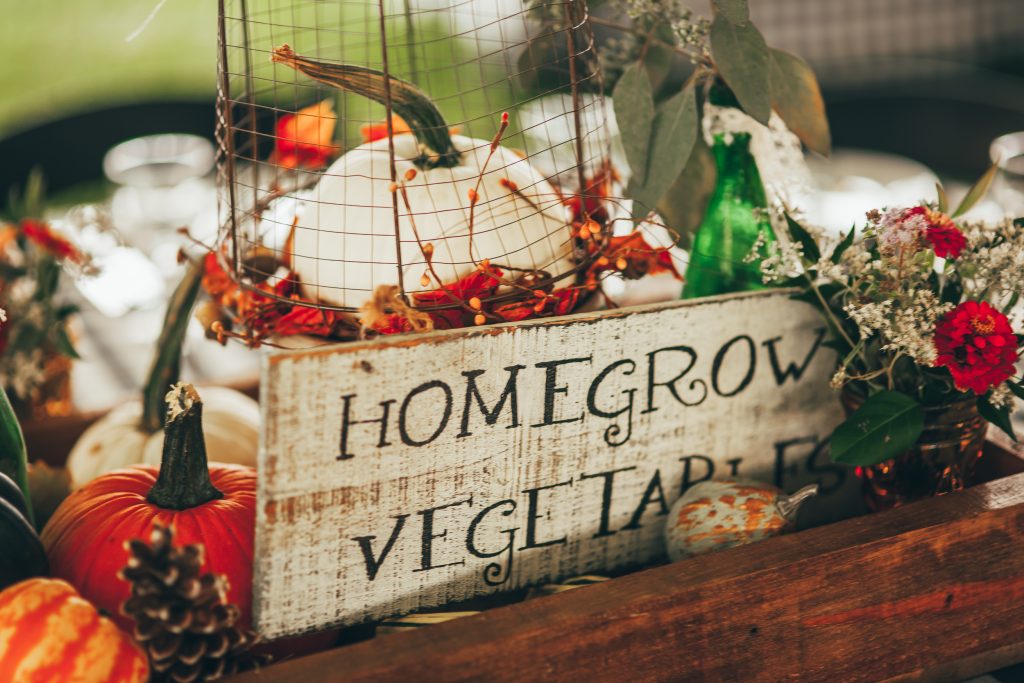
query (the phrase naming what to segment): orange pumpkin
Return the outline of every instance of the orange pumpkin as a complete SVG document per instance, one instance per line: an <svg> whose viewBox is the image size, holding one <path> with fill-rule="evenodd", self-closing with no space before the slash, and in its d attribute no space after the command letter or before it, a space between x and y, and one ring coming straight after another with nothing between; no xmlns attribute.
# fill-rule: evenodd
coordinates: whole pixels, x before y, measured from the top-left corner
<svg viewBox="0 0 1024 683"><path fill-rule="evenodd" d="M34 577L9 587L0 594L0 680L12 683L48 683L54 681L65 683L143 683L148 679L149 669L146 656L131 638L84 599L66 581Z"/></svg>
<svg viewBox="0 0 1024 683"><path fill-rule="evenodd" d="M170 406L165 427L163 458L160 469L144 465L117 470L95 478L63 501L41 534L53 575L68 581L86 598L109 612L117 623L130 632L134 623L119 610L130 595L130 585L117 576L128 560L127 540L149 537L154 523L175 528L175 545L201 544L204 548L203 571L223 575L228 581L227 602L237 605L241 612L240 626L248 629L251 623L251 594L256 485L256 472L253 468L217 463L208 465L201 425L203 403L191 385L176 385L168 395Z"/></svg>

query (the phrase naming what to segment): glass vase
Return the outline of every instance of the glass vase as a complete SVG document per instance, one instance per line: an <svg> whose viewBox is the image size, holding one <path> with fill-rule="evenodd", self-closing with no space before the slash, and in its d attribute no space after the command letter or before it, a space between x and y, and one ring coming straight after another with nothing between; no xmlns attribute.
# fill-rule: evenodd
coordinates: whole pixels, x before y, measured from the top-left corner
<svg viewBox="0 0 1024 683"><path fill-rule="evenodd" d="M977 464L982 455L988 422L981 417L974 396L944 404L924 407L924 430L913 446L898 456L875 465L855 467L855 473L861 481L864 500L870 510L877 511L897 507L906 503L963 489L972 482ZM841 395L841 402L848 417L863 403L863 397L854 391L845 388Z"/></svg>
<svg viewBox="0 0 1024 683"><path fill-rule="evenodd" d="M26 421L36 421L50 418L67 416L73 413L71 374L73 363L72 359L55 351L48 351L44 354L41 380L32 392L31 397L26 399L15 396L13 392L8 392L9 398L19 420Z"/></svg>
<svg viewBox="0 0 1024 683"><path fill-rule="evenodd" d="M736 133L728 135L715 135L712 151L716 164L717 175L716 186L705 215L695 235L689 257L682 297L686 299L735 292L765 289L759 259L748 258L757 243L767 244L776 241L766 210L767 203L764 189L755 160L749 149L751 137L749 133Z"/></svg>

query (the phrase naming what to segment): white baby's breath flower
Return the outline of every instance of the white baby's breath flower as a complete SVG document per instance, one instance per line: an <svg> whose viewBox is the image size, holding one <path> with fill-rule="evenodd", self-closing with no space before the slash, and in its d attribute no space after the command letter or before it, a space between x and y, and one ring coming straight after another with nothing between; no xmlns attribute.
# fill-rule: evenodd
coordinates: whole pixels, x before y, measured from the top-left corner
<svg viewBox="0 0 1024 683"><path fill-rule="evenodd" d="M765 245L764 235L759 235L758 241L745 259L748 263L760 260L760 265L763 281L767 284L799 276L803 273L803 252L802 245L791 241L783 242L775 242Z"/></svg>
<svg viewBox="0 0 1024 683"><path fill-rule="evenodd" d="M931 289L919 288L913 290L905 297L861 304L855 303L847 304L844 310L855 321L863 338L877 334L881 337L883 350L905 354L921 365L933 366L937 355L933 339L936 322L941 316L953 308L952 304L942 303Z"/></svg>
<svg viewBox="0 0 1024 683"><path fill-rule="evenodd" d="M998 409L1000 408L1013 406L1015 401L1014 396L1005 381L992 390L989 400L992 406Z"/></svg>
<svg viewBox="0 0 1024 683"><path fill-rule="evenodd" d="M928 226L927 220L923 214L913 212L909 209L902 208L887 210L882 216L878 225L878 240L880 248L884 253L895 254L902 252L914 253L922 249L924 236Z"/></svg>
<svg viewBox="0 0 1024 683"><path fill-rule="evenodd" d="M34 390L45 378L45 373L42 349L35 349L30 352L17 351L5 361L3 370L0 374L0 385L9 388L19 398L23 400L29 400Z"/></svg>

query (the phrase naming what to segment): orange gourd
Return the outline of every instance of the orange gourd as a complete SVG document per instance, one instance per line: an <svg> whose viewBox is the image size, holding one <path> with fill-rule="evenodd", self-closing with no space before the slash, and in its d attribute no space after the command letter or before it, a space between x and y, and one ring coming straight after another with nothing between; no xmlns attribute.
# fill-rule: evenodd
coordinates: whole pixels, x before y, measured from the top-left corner
<svg viewBox="0 0 1024 683"><path fill-rule="evenodd" d="M219 463L208 464L201 424L203 403L192 386L179 384L168 394L169 408L165 429L163 457L160 469L145 465L129 467L98 476L68 497L56 511L41 534L53 575L73 584L85 598L109 612L117 623L130 632L134 623L119 610L130 595L130 585L117 576L128 560L127 540L149 537L155 523L175 528L175 545L201 544L204 548L203 571L223 575L228 583L227 602L237 605L241 612L240 626L248 629L251 623L251 594L256 488L256 472L253 468Z"/></svg>
<svg viewBox="0 0 1024 683"><path fill-rule="evenodd" d="M146 656L131 638L76 592L72 586L62 580L33 578L8 587L0 595L0 680L11 683L49 683L55 681L66 683L143 683L148 679L149 669Z"/></svg>

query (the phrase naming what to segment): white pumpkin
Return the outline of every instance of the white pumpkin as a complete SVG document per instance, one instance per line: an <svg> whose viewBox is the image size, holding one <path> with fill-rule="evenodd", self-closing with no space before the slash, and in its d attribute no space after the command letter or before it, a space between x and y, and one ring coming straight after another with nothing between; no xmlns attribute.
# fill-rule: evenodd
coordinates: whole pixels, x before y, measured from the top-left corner
<svg viewBox="0 0 1024 683"><path fill-rule="evenodd" d="M422 152L414 134L394 136L397 177L403 179L415 172L413 179L404 181L408 202L391 192L388 142L387 138L358 146L335 161L319 182L312 205L299 217L294 238L294 266L308 298L337 306L360 307L379 285L399 285L399 275L392 198L398 201L403 286L407 292L437 289L438 283L432 279L426 286L421 281L427 265L417 238L434 246L433 262L440 279L449 283L475 270L474 263L488 258L494 265L530 270L541 269L555 277L573 269L570 214L553 186L515 151L499 146L486 166L474 211L471 258L469 225L470 197L490 150L491 141L452 135L452 144L461 154L458 166L421 169L413 162ZM521 195L512 193L508 181Z"/></svg>
<svg viewBox="0 0 1024 683"><path fill-rule="evenodd" d="M142 405L141 400L134 400L119 406L90 426L75 444L66 463L73 489L106 472L136 464L160 465L164 435L162 429L150 434L140 428ZM218 461L255 467L259 438L260 413L257 402L238 391L220 387L209 387L201 390L204 401L203 426L208 452L216 454Z"/></svg>

